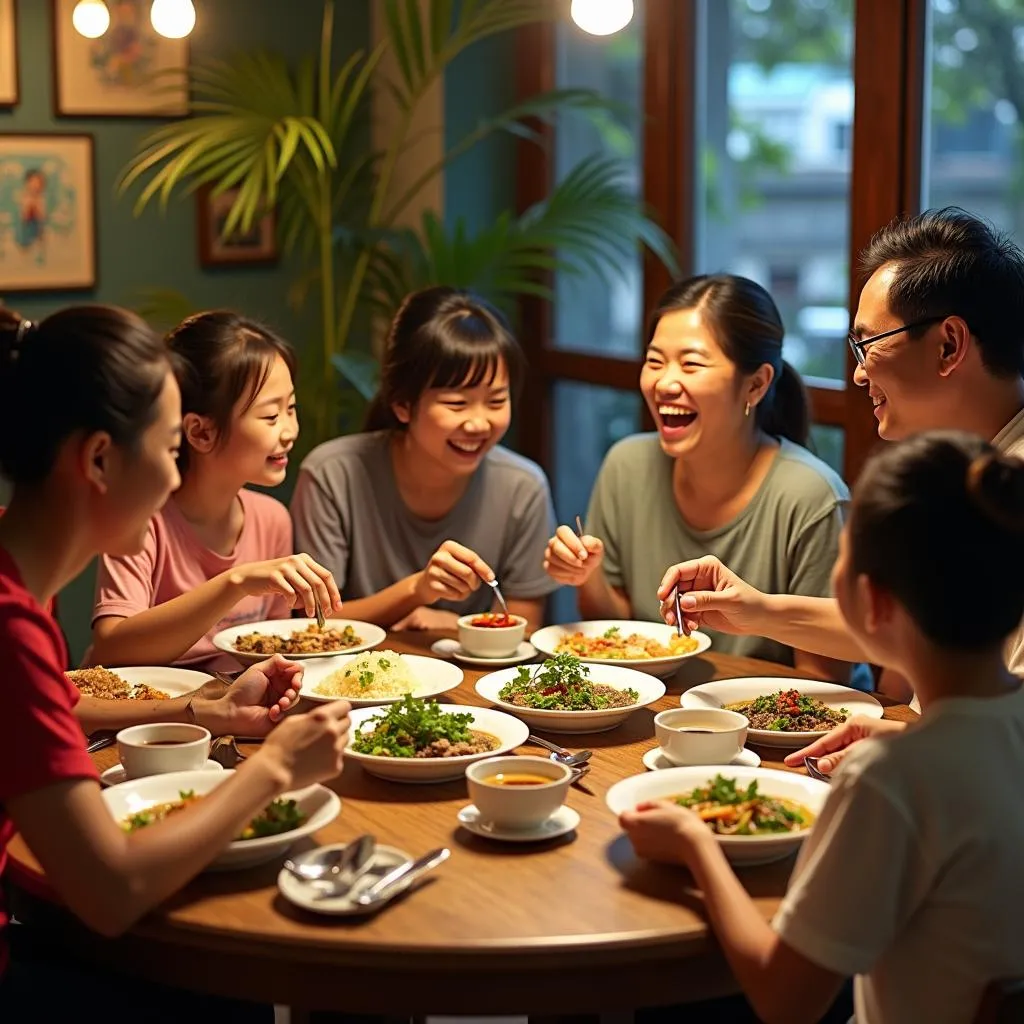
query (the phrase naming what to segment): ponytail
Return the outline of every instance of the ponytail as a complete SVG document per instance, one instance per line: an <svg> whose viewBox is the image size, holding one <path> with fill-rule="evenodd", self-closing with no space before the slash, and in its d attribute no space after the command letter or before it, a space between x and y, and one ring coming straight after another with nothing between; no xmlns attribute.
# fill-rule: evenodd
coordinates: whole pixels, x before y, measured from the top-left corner
<svg viewBox="0 0 1024 1024"><path fill-rule="evenodd" d="M967 491L976 506L995 526L1012 534L1024 534L1024 464L1021 460L992 451L975 458L967 469Z"/></svg>
<svg viewBox="0 0 1024 1024"><path fill-rule="evenodd" d="M370 403L365 418L363 428L364 432L373 432L396 429L401 425L390 404L382 392L378 391Z"/></svg>
<svg viewBox="0 0 1024 1024"><path fill-rule="evenodd" d="M768 434L780 438L785 438L798 445L807 447L810 437L810 407L807 392L800 374L784 359L781 364L781 371L756 409L758 426Z"/></svg>

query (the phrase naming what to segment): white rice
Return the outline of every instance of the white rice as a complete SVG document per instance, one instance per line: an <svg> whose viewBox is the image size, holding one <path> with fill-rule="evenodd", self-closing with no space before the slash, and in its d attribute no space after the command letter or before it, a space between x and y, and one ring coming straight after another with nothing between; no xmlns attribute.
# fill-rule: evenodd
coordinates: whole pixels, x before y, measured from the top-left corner
<svg viewBox="0 0 1024 1024"><path fill-rule="evenodd" d="M315 692L324 696L369 699L400 697L415 690L416 684L408 663L398 653L388 650L365 652L329 675L314 688Z"/></svg>

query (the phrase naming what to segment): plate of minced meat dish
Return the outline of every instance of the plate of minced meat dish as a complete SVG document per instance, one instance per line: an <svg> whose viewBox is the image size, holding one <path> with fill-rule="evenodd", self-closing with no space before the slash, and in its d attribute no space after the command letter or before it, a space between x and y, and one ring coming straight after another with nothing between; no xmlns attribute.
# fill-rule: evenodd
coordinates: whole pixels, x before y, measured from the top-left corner
<svg viewBox="0 0 1024 1024"><path fill-rule="evenodd" d="M883 707L871 694L833 683L790 677L749 677L722 680L693 687L681 695L680 704L686 708L723 708L743 714L749 720L748 742L761 745L796 748L812 741L854 716L882 718Z"/></svg>
<svg viewBox="0 0 1024 1024"><path fill-rule="evenodd" d="M190 693L210 681L211 677L206 673L193 670L162 666L137 666L109 669L102 666L67 671L66 675L83 696L115 700L139 699L164 700Z"/></svg>
<svg viewBox="0 0 1024 1024"><path fill-rule="evenodd" d="M242 624L220 631L213 638L214 646L247 664L255 663L278 653L292 659L300 660L333 657L342 654L354 654L377 647L386 638L386 631L374 624L353 620L329 618L322 630L314 619L294 618Z"/></svg>

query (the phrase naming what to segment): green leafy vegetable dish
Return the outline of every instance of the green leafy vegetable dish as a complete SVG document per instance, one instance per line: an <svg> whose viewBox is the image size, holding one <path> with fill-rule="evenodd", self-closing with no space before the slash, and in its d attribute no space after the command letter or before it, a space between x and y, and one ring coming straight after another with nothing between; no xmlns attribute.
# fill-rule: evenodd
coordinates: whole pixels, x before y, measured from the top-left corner
<svg viewBox="0 0 1024 1024"><path fill-rule="evenodd" d="M470 728L474 718L471 714L444 712L436 700L418 700L407 694L402 700L389 706L387 710L368 719L366 725L373 727L356 732L350 744L350 749L361 754L382 757L421 758L455 757L489 752L501 745L497 736Z"/></svg>
<svg viewBox="0 0 1024 1024"><path fill-rule="evenodd" d="M299 808L295 800L276 799L266 806L262 812L249 822L237 839L246 840L274 835L294 830L304 823L306 817ZM134 832L181 811L203 798L191 790L179 792L179 800L157 804L129 816L120 823L125 832Z"/></svg>
<svg viewBox="0 0 1024 1024"><path fill-rule="evenodd" d="M619 689L606 684L592 682L589 678L589 668L571 653L561 653L537 666L520 668L516 676L499 691L499 699L515 706L540 710L563 711L592 711L626 707L637 703L640 695L633 688Z"/></svg>
<svg viewBox="0 0 1024 1024"><path fill-rule="evenodd" d="M738 787L735 779L729 779L718 774L705 786L697 788L688 793L668 798L681 806L689 808L705 822L714 833L721 835L756 835L799 831L810 827L815 815L805 806L785 798L760 795L757 779L745 787Z"/></svg>

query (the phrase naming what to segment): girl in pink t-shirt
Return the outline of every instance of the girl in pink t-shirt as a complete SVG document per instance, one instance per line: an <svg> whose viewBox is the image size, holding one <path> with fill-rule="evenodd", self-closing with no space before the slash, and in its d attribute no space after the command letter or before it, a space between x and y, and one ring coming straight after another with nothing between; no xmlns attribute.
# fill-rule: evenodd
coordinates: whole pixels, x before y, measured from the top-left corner
<svg viewBox="0 0 1024 1024"><path fill-rule="evenodd" d="M285 480L289 453L298 435L294 385L295 356L289 345L264 327L229 311L212 311L188 318L167 338L182 394L183 440L178 460L182 484L150 522L142 551L131 556L102 557L93 616L93 646L86 660L93 664L186 664L209 670L235 670L237 661L213 647L212 636L227 626L289 616L293 604L315 614L314 589L328 614L340 607L340 597L331 573L305 554L294 554L291 521L286 508L271 496L245 489L247 484L274 486Z"/></svg>

